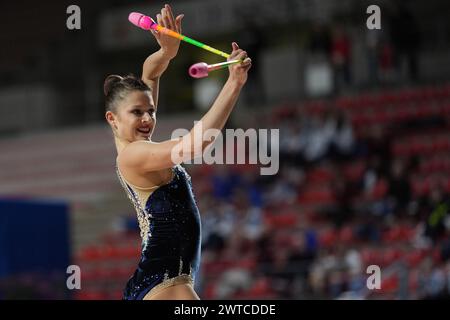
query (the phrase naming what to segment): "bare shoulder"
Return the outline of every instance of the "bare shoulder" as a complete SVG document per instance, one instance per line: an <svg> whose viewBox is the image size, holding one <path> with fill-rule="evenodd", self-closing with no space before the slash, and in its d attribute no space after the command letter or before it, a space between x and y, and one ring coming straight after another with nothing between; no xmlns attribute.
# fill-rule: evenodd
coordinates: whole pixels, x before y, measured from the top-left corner
<svg viewBox="0 0 450 320"><path fill-rule="evenodd" d="M141 162L147 160L147 159L157 144L157 143L150 141L134 141L127 145L120 153L117 158L119 162L120 162L122 166L128 166L135 167Z"/></svg>
<svg viewBox="0 0 450 320"><path fill-rule="evenodd" d="M151 170L146 170L146 166L139 165L145 162L145 153L148 153L154 143L150 141L136 141L126 146L120 153L117 158L117 165L121 175L130 183L135 186L146 188L153 187L161 184L161 181L164 181L170 178L171 170L166 168Z"/></svg>
<svg viewBox="0 0 450 320"><path fill-rule="evenodd" d="M154 142L148 141L134 141L123 148L121 152L117 155L117 165L121 171L127 171L131 166L139 171L139 164L145 161L147 153L151 152Z"/></svg>
<svg viewBox="0 0 450 320"><path fill-rule="evenodd" d="M175 148L179 143L181 139L174 139L161 142L145 141L136 141L129 144L121 151L118 157L118 161L120 165L120 168L130 167L139 172L145 173L167 169L168 169L179 163L175 163L173 155Z"/></svg>

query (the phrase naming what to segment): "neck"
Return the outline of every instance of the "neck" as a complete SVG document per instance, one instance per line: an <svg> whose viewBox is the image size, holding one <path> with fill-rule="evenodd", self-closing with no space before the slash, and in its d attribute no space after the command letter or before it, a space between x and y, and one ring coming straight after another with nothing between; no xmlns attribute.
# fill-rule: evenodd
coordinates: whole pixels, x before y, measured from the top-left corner
<svg viewBox="0 0 450 320"><path fill-rule="evenodd" d="M122 140L116 136L115 135L114 139L116 147L117 153L118 154L120 154L123 149L129 144L129 142Z"/></svg>

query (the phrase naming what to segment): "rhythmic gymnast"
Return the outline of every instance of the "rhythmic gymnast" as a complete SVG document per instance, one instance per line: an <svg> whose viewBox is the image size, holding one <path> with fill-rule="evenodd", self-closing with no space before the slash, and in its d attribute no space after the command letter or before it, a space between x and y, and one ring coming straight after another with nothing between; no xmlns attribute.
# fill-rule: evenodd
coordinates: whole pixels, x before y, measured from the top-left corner
<svg viewBox="0 0 450 320"><path fill-rule="evenodd" d="M242 63L230 65L228 78L215 101L199 122L197 122L189 133L179 138L160 142L152 142L151 137L156 124L156 115L158 100L159 80L169 63L177 54L181 40L153 31L152 32L161 48L145 60L141 79L130 75L123 77L112 74L105 79L104 87L106 112L105 117L112 129L117 150L116 167L118 178L136 210L142 238L142 251L138 267L126 285L123 298L128 300L145 299L195 300L199 298L194 289L194 281L200 265L201 228L199 212L193 193L191 180L181 163L201 155L203 151L212 141L197 141L199 135L193 135L201 122L202 133L209 129L222 129L234 107L240 92L247 80L247 74L252 62L246 53L236 43L232 43L232 52L228 60L241 59ZM174 18L171 7L166 4L156 18L159 25L180 33L183 14ZM174 150L182 150L179 157L174 157Z"/></svg>

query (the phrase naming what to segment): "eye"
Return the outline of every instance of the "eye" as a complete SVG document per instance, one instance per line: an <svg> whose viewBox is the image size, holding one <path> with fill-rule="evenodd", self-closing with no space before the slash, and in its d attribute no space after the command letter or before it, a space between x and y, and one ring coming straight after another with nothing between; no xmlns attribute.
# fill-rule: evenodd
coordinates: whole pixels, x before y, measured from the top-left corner
<svg viewBox="0 0 450 320"><path fill-rule="evenodd" d="M142 111L138 109L135 109L131 111L132 113L138 116L141 116L142 115Z"/></svg>

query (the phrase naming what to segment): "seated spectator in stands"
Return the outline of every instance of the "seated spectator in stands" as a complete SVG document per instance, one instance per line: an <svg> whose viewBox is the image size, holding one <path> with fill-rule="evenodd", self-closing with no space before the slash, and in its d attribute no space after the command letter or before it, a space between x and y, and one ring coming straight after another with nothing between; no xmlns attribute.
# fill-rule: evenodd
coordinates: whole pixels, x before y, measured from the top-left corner
<svg viewBox="0 0 450 320"><path fill-rule="evenodd" d="M244 236L248 239L253 240L257 240L263 232L264 228L263 214L261 208L257 207L252 207L248 209L248 210L243 222L244 224Z"/></svg>
<svg viewBox="0 0 450 320"><path fill-rule="evenodd" d="M411 190L408 173L406 171L406 167L404 163L399 159L395 159L391 166L391 170L388 179L388 192L389 196L393 199L394 203L394 210L396 215L402 215L406 213L407 207L411 200Z"/></svg>
<svg viewBox="0 0 450 320"><path fill-rule="evenodd" d="M348 271L347 276L348 289L354 293L358 293L358 296L361 297L366 289L366 281L367 279L365 275L365 270L363 270L363 263L360 252L355 249L351 249L346 252L345 259L347 266Z"/></svg>
<svg viewBox="0 0 450 320"><path fill-rule="evenodd" d="M283 163L301 165L303 162L303 157L302 153L305 147L308 138L307 133L304 126L304 118L298 119L294 118L292 119L283 121L280 125L280 159Z"/></svg>
<svg viewBox="0 0 450 320"><path fill-rule="evenodd" d="M337 109L330 113L330 125L334 125L334 132L332 136L330 152L331 157L339 161L347 159L352 155L354 150L355 140L353 133L353 129L352 125L347 116L341 110Z"/></svg>
<svg viewBox="0 0 450 320"><path fill-rule="evenodd" d="M212 197L205 196L199 204L201 205L202 213L201 220L202 218L202 247L213 252L220 253L225 245L225 240L218 230L219 218L216 214L217 202L214 201Z"/></svg>
<svg viewBox="0 0 450 320"><path fill-rule="evenodd" d="M271 186L267 189L266 194L267 203L270 207L275 209L281 205L287 205L295 203L297 200L298 195L298 191L304 179L304 174L300 169L290 166L281 166L278 176L280 178Z"/></svg>
<svg viewBox="0 0 450 320"><path fill-rule="evenodd" d="M369 73L369 85L378 85L380 81L380 63L379 58L383 36L383 30L375 30L367 29L365 32L365 45L366 49L367 65Z"/></svg>
<svg viewBox="0 0 450 320"><path fill-rule="evenodd" d="M343 292L347 291L347 289L346 274L344 270L338 269L332 269L328 274L328 295L333 299L335 299L339 297Z"/></svg>
<svg viewBox="0 0 450 320"><path fill-rule="evenodd" d="M443 298L446 294L446 276L444 266L442 263L437 265L433 266L426 280L425 285L425 294L424 299L434 299Z"/></svg>
<svg viewBox="0 0 450 320"><path fill-rule="evenodd" d="M380 221L376 217L369 215L358 215L355 230L355 234L358 240L363 241L374 243L379 243L381 239L381 232Z"/></svg>
<svg viewBox="0 0 450 320"><path fill-rule="evenodd" d="M337 203L326 209L327 217L333 222L336 227L340 227L347 222L352 218L354 214L351 201L354 191L350 184L344 178L340 171L337 171L337 177L332 182L332 187Z"/></svg>
<svg viewBox="0 0 450 320"><path fill-rule="evenodd" d="M407 5L404 1L393 1L390 10L388 12L387 19L390 25L390 35L394 50L396 66L399 72L402 74L404 69L407 73L407 80L417 81L419 74L419 67L418 58L421 42L421 35L419 25L416 19Z"/></svg>
<svg viewBox="0 0 450 320"><path fill-rule="evenodd" d="M449 230L450 223L448 223L450 216L450 199L449 195L439 183L434 183L431 189L429 196L420 200L420 210L426 219L424 234L436 244Z"/></svg>
<svg viewBox="0 0 450 320"><path fill-rule="evenodd" d="M369 158L369 162L363 176L362 181L363 198L365 202L366 209L374 215L387 217L392 214L394 209L393 202L386 194L387 188L387 179L385 171L385 164L383 164L380 156L375 154Z"/></svg>
<svg viewBox="0 0 450 320"><path fill-rule="evenodd" d="M322 160L327 154L335 132L335 128L332 120L326 118L320 114L311 116L310 121L309 127L305 128L307 133L302 132L307 139L303 154L306 161L312 164L316 163Z"/></svg>
<svg viewBox="0 0 450 320"><path fill-rule="evenodd" d="M228 203L223 201L215 202L214 208L210 209L214 211L206 213L204 218L202 215L202 221L204 224L205 235L202 237L204 242L203 243L204 247L218 252L225 248L226 241L235 228L236 222L236 213L233 207Z"/></svg>
<svg viewBox="0 0 450 320"><path fill-rule="evenodd" d="M312 53L317 54L321 54L327 56L329 55L331 48L331 37L330 32L328 27L322 24L318 23L314 23L311 30L309 39L308 48Z"/></svg>
<svg viewBox="0 0 450 320"><path fill-rule="evenodd" d="M271 286L281 299L292 299L293 287L292 283L295 272L290 266L288 258L290 254L290 249L286 248L278 248L274 253L273 259L271 262L270 267L266 270L271 280Z"/></svg>
<svg viewBox="0 0 450 320"><path fill-rule="evenodd" d="M217 166L217 168L214 172L213 176L211 178L214 196L218 199L223 200L230 200L233 193L234 188L235 188L240 184L240 180L239 175L231 171L226 169L225 166Z"/></svg>
<svg viewBox="0 0 450 320"><path fill-rule="evenodd" d="M332 33L331 48L331 59L334 71L335 81L335 85L338 92L345 88L351 84L351 43L349 37L344 29L344 27L340 25L336 25L333 29Z"/></svg>
<svg viewBox="0 0 450 320"><path fill-rule="evenodd" d="M262 207L264 203L263 199L262 186L263 184L258 173L253 172L249 170L245 170L247 171L242 172L240 184L233 193L242 192L246 195L248 202L251 207Z"/></svg>
<svg viewBox="0 0 450 320"><path fill-rule="evenodd" d="M274 249L271 243L273 239L273 229L268 228L263 230L260 236L256 242L257 255L256 260L257 258L257 264L259 269L264 272L267 264L269 264L273 257L273 253Z"/></svg>
<svg viewBox="0 0 450 320"><path fill-rule="evenodd" d="M304 283L309 276L309 271L312 264L316 255L316 251L308 249L307 236L305 233L301 232L296 234L293 240L292 247L288 255L288 264L292 266L293 270L297 270L296 271L291 278L294 282L296 273L301 278Z"/></svg>
<svg viewBox="0 0 450 320"><path fill-rule="evenodd" d="M377 173L384 176L388 175L390 167L390 163L392 162L392 156L391 147L393 139L389 130L380 125L374 125L368 128L368 132L362 143L365 149L363 155L371 159L375 157L377 161L376 165L376 169Z"/></svg>
<svg viewBox="0 0 450 320"><path fill-rule="evenodd" d="M249 289L253 281L252 276L249 271L239 267L235 267L224 272L218 281L216 287L216 299L232 299L235 294L245 291Z"/></svg>

